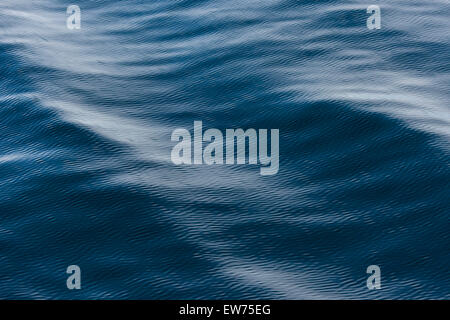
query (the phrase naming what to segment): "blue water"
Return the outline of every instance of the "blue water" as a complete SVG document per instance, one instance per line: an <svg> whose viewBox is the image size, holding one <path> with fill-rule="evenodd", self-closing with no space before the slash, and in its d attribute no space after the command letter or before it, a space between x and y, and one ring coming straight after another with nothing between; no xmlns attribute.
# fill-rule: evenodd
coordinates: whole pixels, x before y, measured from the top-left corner
<svg viewBox="0 0 450 320"><path fill-rule="evenodd" d="M176 0L124 1L0 0L0 298L25 299L450 299L450 91L450 6L447 0L346 1L254 0L180 1ZM204 128L278 128L280 132L280 169L277 175L261 176L256 165L175 166L170 160L172 130L180 127L192 130L194 120L202 120ZM368 31L366 7L371 4L381 5L382 29ZM78 4L82 11L81 30L66 29L67 5ZM66 267L73 264L81 266L81 290L66 289ZM370 265L381 266L381 290L366 289L366 268Z"/></svg>

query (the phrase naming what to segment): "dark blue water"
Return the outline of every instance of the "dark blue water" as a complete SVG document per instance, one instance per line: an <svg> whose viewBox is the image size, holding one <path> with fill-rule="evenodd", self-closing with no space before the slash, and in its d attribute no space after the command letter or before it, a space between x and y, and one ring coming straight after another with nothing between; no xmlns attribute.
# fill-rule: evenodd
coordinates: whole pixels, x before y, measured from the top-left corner
<svg viewBox="0 0 450 320"><path fill-rule="evenodd" d="M349 1L252 0L184 1L123 1L1 0L0 13L0 298L30 299L239 299L243 298L300 299L450 299L450 126L450 21L450 6L447 0ZM261 176L257 166L175 166L170 160L172 130L180 127L192 130L194 120L202 120L204 128L278 128L280 132L280 169L277 175ZM67 5L78 4L83 12L81 30L66 29ZM81 266L82 290L66 289L66 267L73 264ZM382 30L368 30L366 7L371 4L381 5ZM366 268L370 265L381 266L381 290L366 289Z"/></svg>

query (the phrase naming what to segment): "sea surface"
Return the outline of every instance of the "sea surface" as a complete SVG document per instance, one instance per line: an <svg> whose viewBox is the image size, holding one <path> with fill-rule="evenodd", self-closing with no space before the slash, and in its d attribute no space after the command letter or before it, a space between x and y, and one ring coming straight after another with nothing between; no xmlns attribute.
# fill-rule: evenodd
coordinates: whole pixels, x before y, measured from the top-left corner
<svg viewBox="0 0 450 320"><path fill-rule="evenodd" d="M450 299L450 4L448 0L343 1L257 0L145 0L110 1L102 0L0 0L0 299ZM172 148L171 134L177 127L192 130L194 121L203 121L203 129L253 128L280 129L280 166L277 175L261 176L256 165L173 165L170 156ZM81 30L66 28L67 8L71 3L81 7ZM381 6L381 30L369 30L366 25L368 5ZM381 290L368 290L366 268L377 264L381 270ZM67 290L68 265L81 267L81 290Z"/></svg>

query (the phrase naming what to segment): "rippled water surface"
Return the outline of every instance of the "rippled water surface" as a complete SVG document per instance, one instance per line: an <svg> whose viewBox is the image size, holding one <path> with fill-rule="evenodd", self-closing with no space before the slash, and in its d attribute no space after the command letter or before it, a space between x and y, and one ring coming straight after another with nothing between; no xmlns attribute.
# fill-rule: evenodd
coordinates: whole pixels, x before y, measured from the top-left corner
<svg viewBox="0 0 450 320"><path fill-rule="evenodd" d="M345 1L246 0L186 1L172 0L74 1L82 10L81 30L66 29L66 0L0 0L0 298L30 299L238 299L242 298L299 299L450 299L450 144L450 21L450 5L447 0ZM278 128L280 132L280 171L274 176L261 176L256 165L175 166L170 159L172 131L178 127L192 129L194 120L202 120L204 128ZM82 290L66 289L66 268L73 263L82 269ZM367 5L381 5L382 30L367 30ZM370 265L381 266L382 290L368 290L366 268Z"/></svg>

